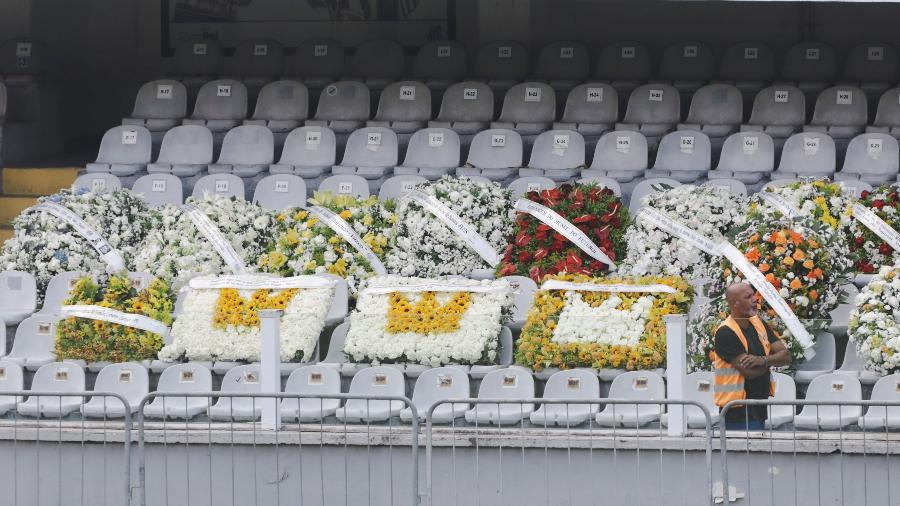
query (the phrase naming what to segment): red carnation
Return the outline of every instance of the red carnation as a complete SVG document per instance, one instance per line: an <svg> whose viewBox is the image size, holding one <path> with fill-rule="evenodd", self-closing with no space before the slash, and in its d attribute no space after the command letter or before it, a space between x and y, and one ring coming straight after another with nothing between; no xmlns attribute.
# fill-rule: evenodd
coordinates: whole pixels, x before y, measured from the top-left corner
<svg viewBox="0 0 900 506"><path fill-rule="evenodd" d="M879 210L881 210L884 206L885 205L884 201L880 199L877 199L873 201L872 206L873 207Z"/></svg>
<svg viewBox="0 0 900 506"><path fill-rule="evenodd" d="M871 264L864 262L862 262L860 266L860 270L864 273L868 274L874 272L874 266Z"/></svg>
<svg viewBox="0 0 900 506"><path fill-rule="evenodd" d="M892 252L892 248L886 243L882 243L879 247L879 252L884 255L888 255Z"/></svg>
<svg viewBox="0 0 900 506"><path fill-rule="evenodd" d="M855 238L855 244L857 247L861 247L863 245L865 241L864 237L860 236L859 236Z"/></svg>
<svg viewBox="0 0 900 506"><path fill-rule="evenodd" d="M865 190L861 192L860 197L862 199L864 199L868 197L870 193L869 191L865 191Z"/></svg>

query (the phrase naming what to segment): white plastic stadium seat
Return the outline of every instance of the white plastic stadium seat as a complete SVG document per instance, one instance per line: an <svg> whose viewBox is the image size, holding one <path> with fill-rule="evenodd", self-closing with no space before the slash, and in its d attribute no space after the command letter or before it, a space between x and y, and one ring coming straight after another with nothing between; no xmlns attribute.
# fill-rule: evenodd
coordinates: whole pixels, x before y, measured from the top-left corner
<svg viewBox="0 0 900 506"><path fill-rule="evenodd" d="M608 177L620 183L629 183L642 176L648 167L648 150L647 141L643 134L633 131L617 130L603 135L597 142L590 167L582 171L582 177Z"/></svg>
<svg viewBox="0 0 900 506"><path fill-rule="evenodd" d="M568 130L550 130L540 134L535 140L529 161L528 166L519 170L519 176L543 176L558 182L566 181L573 178L585 167L585 147L583 137L576 132Z"/></svg>
<svg viewBox="0 0 900 506"><path fill-rule="evenodd" d="M852 181L859 180L875 186L895 181L900 169L900 151L897 140L888 134L876 133L859 134L849 142L842 169L834 175L836 181Z"/></svg>
<svg viewBox="0 0 900 506"><path fill-rule="evenodd" d="M780 401L794 401L797 399L796 392L796 384L791 376L778 372L772 372L772 380L775 384L775 395L769 399ZM795 405L774 405L769 408L768 418L765 424L766 428L777 428L781 426L792 422L795 415Z"/></svg>
<svg viewBox="0 0 900 506"><path fill-rule="evenodd" d="M680 118L681 105L678 90L668 84L649 84L638 87L631 93L623 122L615 124L615 130L627 130L639 132L646 137L648 146L653 149L663 135L674 129Z"/></svg>
<svg viewBox="0 0 900 506"><path fill-rule="evenodd" d="M289 80L279 80L267 84L260 90L253 115L242 123L246 125L256 125L266 127L276 135L276 144L282 144L285 134L302 125L307 118L309 97L307 87L300 82Z"/></svg>
<svg viewBox="0 0 900 506"><path fill-rule="evenodd" d="M813 358L802 363L797 366L796 371L795 378L798 383L809 383L816 377L833 372L836 366L836 347L834 335L827 332L817 332L815 336L816 340L814 345L815 355Z"/></svg>
<svg viewBox="0 0 900 506"><path fill-rule="evenodd" d="M812 178L832 177L835 171L836 161L835 143L833 139L826 134L817 132L802 132L792 136L785 141L777 171L771 174L772 180L781 179Z"/></svg>
<svg viewBox="0 0 900 506"><path fill-rule="evenodd" d="M98 374L93 388L94 392L114 393L124 397L128 404L128 408L132 414L138 412L141 400L149 393L149 377L147 369L140 364L132 363L118 363L105 366ZM80 408L83 416L91 418L120 418L125 416L125 407L119 399L114 397L94 396Z"/></svg>
<svg viewBox="0 0 900 506"><path fill-rule="evenodd" d="M102 193L113 192L121 189L122 185L121 181L118 176L112 174L99 172L100 173L87 173L79 175L72 184L72 188L74 192L97 192Z"/></svg>
<svg viewBox="0 0 900 506"><path fill-rule="evenodd" d="M405 380L402 372L395 368L383 366L364 368L354 375L349 388L349 394L363 396L378 396L401 397L405 396ZM343 407L338 408L335 413L336 418L343 422L357 423L386 421L390 418L398 416L405 404L400 401L357 399L348 399Z"/></svg>
<svg viewBox="0 0 900 506"><path fill-rule="evenodd" d="M600 399L599 390L599 381L595 372L591 370L578 369L555 372L548 380L544 389L543 397L549 399ZM554 425L565 427L580 425L590 420L599 411L599 403L589 404L568 404L542 403L539 408L530 414L530 420L533 424L549 426Z"/></svg>
<svg viewBox="0 0 900 506"><path fill-rule="evenodd" d="M284 392L289 393L317 395L340 393L341 385L341 378L337 370L331 367L320 365L307 365L294 370L288 378ZM281 404L282 419L297 420L302 423L317 422L328 416L333 415L340 405L341 399L315 398L304 398L298 399L284 398Z"/></svg>
<svg viewBox="0 0 900 506"><path fill-rule="evenodd" d="M492 371L484 377L479 387L478 398L482 399L499 399L522 400L534 398L535 393L533 376L529 370L516 366ZM480 424L509 425L516 424L529 417L535 408L533 403L515 403L491 404L487 403L475 404L473 408L465 412L465 420L471 424Z"/></svg>
<svg viewBox="0 0 900 506"><path fill-rule="evenodd" d="M421 373L416 381L411 403L415 406L420 421L425 421L429 409L436 401L451 399L464 399L470 396L468 375L460 369L451 367L430 368ZM439 405L434 409L432 419L433 423L450 423L455 419L463 416L470 406L466 403L444 403ZM408 407L401 410L400 415L401 420L408 422L412 420L412 409Z"/></svg>
<svg viewBox="0 0 900 506"><path fill-rule="evenodd" d="M389 200L396 200L413 190L416 185L429 183L427 179L418 175L395 175L385 180L380 187L378 197L383 202Z"/></svg>
<svg viewBox="0 0 900 506"><path fill-rule="evenodd" d="M180 177L194 177L206 170L208 166L213 160L214 143L212 134L209 129L204 126L194 125L182 125L169 130L164 136L156 162L149 164L147 168L149 173L165 173Z"/></svg>
<svg viewBox="0 0 900 506"><path fill-rule="evenodd" d="M534 140L535 135L550 129L555 118L556 103L555 92L548 84L536 82L519 83L509 89L504 96L503 104L499 119L491 124L491 129L507 129L515 131L520 134L527 143Z"/></svg>
<svg viewBox="0 0 900 506"><path fill-rule="evenodd" d="M208 166L209 174L219 174L230 173L242 178L254 177L267 170L274 160L274 140L272 131L265 127L254 125L242 125L229 130L225 136L217 162Z"/></svg>
<svg viewBox="0 0 900 506"><path fill-rule="evenodd" d="M522 197L527 193L534 191L538 192L556 187L556 182L549 178L541 176L527 176L514 179L508 186L514 200Z"/></svg>
<svg viewBox="0 0 900 506"><path fill-rule="evenodd" d="M261 391L260 382L260 367L257 363L232 367L223 377L220 391L222 395L218 398L216 403L208 408L209 419L220 421L255 421L260 417L262 409L262 398L246 397L229 397L228 394L237 393L257 393Z"/></svg>
<svg viewBox="0 0 900 506"><path fill-rule="evenodd" d="M319 184L318 191L329 192L335 195L351 195L360 199L368 197L370 193L369 185L367 180L357 175L349 174L338 174L326 178Z"/></svg>
<svg viewBox="0 0 900 506"><path fill-rule="evenodd" d="M370 104L369 89L364 83L349 81L340 81L327 85L322 91L318 101L316 113L312 119L306 120L305 126L327 127L336 134L347 134L359 128L363 127L370 114Z"/></svg>
<svg viewBox="0 0 900 506"><path fill-rule="evenodd" d="M57 274L51 278L45 291L44 303L39 313L45 315L54 314L58 313L65 300L69 299L69 293L79 279L86 274L79 272L68 271Z"/></svg>
<svg viewBox="0 0 900 506"><path fill-rule="evenodd" d="M366 127L354 131L349 136L341 163L332 167L332 173L336 175L356 175L368 180L370 192L376 192L384 178L392 173L394 167L398 165L398 139L396 133L388 128L380 127Z"/></svg>
<svg viewBox="0 0 900 506"><path fill-rule="evenodd" d="M207 392L212 391L212 374L208 368L198 363L189 363L185 364L176 364L164 369L158 381L157 392L169 394L176 393ZM144 415L149 418L158 418L189 419L207 411L210 404L210 397L162 396L154 398L150 403L145 406Z"/></svg>
<svg viewBox="0 0 900 506"><path fill-rule="evenodd" d="M615 377L609 391L609 399L623 400L664 401L665 397L665 387L663 379L659 374L651 371L630 371ZM603 426L619 426L629 427L642 426L659 419L664 410L660 404L607 404L602 412L596 414L596 422Z"/></svg>
<svg viewBox="0 0 900 506"><path fill-rule="evenodd" d="M140 126L145 127L151 134L155 143L162 139L162 135L167 131L179 125L187 113L187 91L183 83L173 80L165 79L147 82L141 86L136 96L133 110L130 117L122 119L122 125Z"/></svg>
<svg viewBox="0 0 900 506"><path fill-rule="evenodd" d="M27 272L10 270L0 273L0 319L7 325L15 325L34 313L37 309L37 291L35 277Z"/></svg>
<svg viewBox="0 0 900 506"><path fill-rule="evenodd" d="M501 182L513 176L522 165L523 157L523 148L521 136L512 130L504 129L492 129L478 132L472 140L465 166L457 168L456 175L461 176L481 176L493 181Z"/></svg>
<svg viewBox="0 0 900 506"><path fill-rule="evenodd" d="M709 171L711 164L711 147L709 137L704 133L693 130L679 130L665 135L660 142L655 163L653 167L644 172L647 178L656 178L667 177L686 184L695 182L705 177Z"/></svg>
<svg viewBox="0 0 900 506"><path fill-rule="evenodd" d="M373 126L389 128L399 135L406 135L402 139L402 145L409 139L408 135L424 127L431 118L431 96L429 88L423 82L413 81L399 81L390 84L381 92L377 109L373 120L367 121L367 126Z"/></svg>
<svg viewBox="0 0 900 506"><path fill-rule="evenodd" d="M16 329L15 336L11 352L4 358L18 364L29 370L33 371L46 364L55 361L55 345L56 327L59 316L55 314L44 314L38 313L22 321Z"/></svg>
<svg viewBox="0 0 900 506"><path fill-rule="evenodd" d="M612 128L618 119L618 95L615 89L611 85L604 83L586 83L577 86L569 92L561 120L553 124L552 129L557 130L574 130L586 138L595 140Z"/></svg>
<svg viewBox="0 0 900 506"><path fill-rule="evenodd" d="M394 174L401 175L418 175L430 180L436 180L445 175L452 173L455 168L459 166L460 158L460 142L458 134L452 130L444 128L424 128L412 134L402 165L394 167Z"/></svg>
<svg viewBox="0 0 900 506"><path fill-rule="evenodd" d="M10 392L24 390L24 374L20 365L8 360L0 359L0 391ZM0 415L4 415L11 410L16 409L16 404L22 400L20 396L11 396L5 395L0 397Z"/></svg>
<svg viewBox="0 0 900 506"><path fill-rule="evenodd" d="M87 173L108 173L118 176L130 176L143 171L151 161L152 141L150 132L144 126L118 126L107 130L102 139L97 158L94 162L86 164Z"/></svg>
<svg viewBox="0 0 900 506"><path fill-rule="evenodd" d="M896 406L869 406L865 414L859 418L858 425L865 430L875 430L896 429L900 428L900 407ZM887 376L881 377L874 386L870 397L871 401L900 401L900 374L893 374Z"/></svg>
<svg viewBox="0 0 900 506"><path fill-rule="evenodd" d="M765 88L758 92L754 100L749 121L740 127L741 131L765 133L772 138L776 148L780 148L788 137L800 131L805 122L806 114L806 105L805 97L802 91L796 87L780 85Z"/></svg>
<svg viewBox="0 0 900 506"><path fill-rule="evenodd" d="M436 119L428 123L429 127L451 129L470 140L472 135L488 128L494 113L494 96L491 88L486 83L471 81L466 81L451 85L443 94L441 105Z"/></svg>
<svg viewBox="0 0 900 506"><path fill-rule="evenodd" d="M279 211L289 207L306 205L306 185L303 179L295 175L289 174L278 174L266 176L258 182L254 191L253 202L268 210Z"/></svg>
<svg viewBox="0 0 900 506"><path fill-rule="evenodd" d="M181 179L174 175L163 173L149 174L142 176L136 180L132 187L132 191L153 207L161 207L165 205L178 205L182 203L183 199L183 185Z"/></svg>
<svg viewBox="0 0 900 506"><path fill-rule="evenodd" d="M184 119L181 124L205 126L212 132L216 141L220 141L225 132L240 125L247 116L248 100L246 87L242 82L231 79L221 79L208 82L202 86L198 94L191 117Z"/></svg>
<svg viewBox="0 0 900 506"><path fill-rule="evenodd" d="M767 134L760 132L742 131L731 135L724 141L717 167L708 173L708 179L735 179L757 190L774 170L774 163L775 153L773 139Z"/></svg>
<svg viewBox="0 0 900 506"><path fill-rule="evenodd" d="M714 379L714 372L698 371L687 375L685 386L685 400L700 402L710 413L710 428L715 427L719 420L719 407L715 404L713 391ZM700 409L692 405L684 405L684 412L687 428L706 428L706 418ZM664 413L661 418L662 425L667 426L668 420L668 413Z"/></svg>
<svg viewBox="0 0 900 506"><path fill-rule="evenodd" d="M195 184L192 193L192 197L200 199L213 196L232 197L238 199L245 199L244 181L239 177L232 174L210 174L200 178Z"/></svg>
<svg viewBox="0 0 900 506"><path fill-rule="evenodd" d="M642 204L641 201L645 196L670 189L681 185L681 183L673 179L663 178L653 178L640 181L635 187L631 196L629 204L629 213L633 215L637 213Z"/></svg>
<svg viewBox="0 0 900 506"><path fill-rule="evenodd" d="M794 424L797 428L810 430L827 429L839 429L856 423L862 414L862 407L858 405L842 406L841 405L810 405L804 406L801 412L794 419ZM810 384L806 393L806 400L823 402L838 401L845 401L849 402L862 400L862 386L857 378L839 373L830 373L815 378Z"/></svg>
<svg viewBox="0 0 900 506"><path fill-rule="evenodd" d="M53 362L41 366L33 377L30 390L34 395L43 392L85 392L85 377L84 370L76 364L67 362ZM24 401L17 404L17 412L21 415L32 417L60 418L64 417L80 408L84 400L81 396L51 396L31 395Z"/></svg>
<svg viewBox="0 0 900 506"><path fill-rule="evenodd" d="M336 140L334 132L325 127L315 126L308 126L295 129L287 136L278 164L272 164L269 168L270 174L293 174L308 180L314 180L327 174L336 161Z"/></svg>

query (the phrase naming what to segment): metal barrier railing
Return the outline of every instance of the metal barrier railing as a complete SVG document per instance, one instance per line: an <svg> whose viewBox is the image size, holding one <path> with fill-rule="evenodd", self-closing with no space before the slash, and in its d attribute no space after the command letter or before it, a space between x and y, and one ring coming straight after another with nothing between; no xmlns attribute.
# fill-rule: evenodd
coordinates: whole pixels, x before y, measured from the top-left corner
<svg viewBox="0 0 900 506"><path fill-rule="evenodd" d="M118 394L106 392L2 391L0 398L12 401L7 417L0 420L0 445L6 446L11 443L12 448L1 451L12 458L3 459L3 465L10 468L0 470L0 486L4 491L4 504L22 505L43 504L74 505L129 505L131 500L131 448L132 410L126 399ZM113 444L122 444L122 462L110 464L106 448ZM89 397L95 410L91 417L80 416L82 406ZM96 444L101 445L101 452L89 451ZM24 442L33 442L33 448L22 448ZM52 464L53 455L48 455L54 446L56 465ZM119 478L115 476L117 468L121 474Z"/></svg>
<svg viewBox="0 0 900 506"><path fill-rule="evenodd" d="M792 504L796 505L821 504L869 505L874 504L895 505L891 481L899 477L892 475L893 457L900 448L900 434L892 432L890 418L894 418L893 426L900 429L900 401L871 401L749 400L731 401L721 409L720 441L723 492L722 501L746 499L747 504ZM776 423L786 422L777 429L767 422L763 430L725 429L725 421L729 412L743 406L764 406L770 421L777 407L789 407ZM884 424L879 427L863 418L863 408L884 408ZM735 462L742 453L746 463L746 480L739 481ZM821 457L835 454L838 460L837 467ZM882 472L885 477L870 485L870 478ZM883 470L869 464L873 458L883 463ZM742 422L747 423L751 417L745 409ZM790 475L783 472L784 466L791 466ZM798 414L797 407L805 408ZM850 460L852 465L846 465L845 460ZM803 430L798 431L797 422Z"/></svg>
<svg viewBox="0 0 900 506"><path fill-rule="evenodd" d="M173 504L248 505L294 503L306 505L365 504L416 505L418 501L419 422L416 408L408 398L399 396L369 396L339 393L318 395L296 394L226 393L220 391L195 393L153 392L142 399L138 413L138 434L140 505ZM296 401L299 413L301 401L307 400L327 415L315 422L283 420L280 430L262 430L256 415L265 402ZM331 401L356 401L354 422L336 420L327 404ZM182 407L205 415L212 406L221 406L215 417L171 421L170 416ZM394 446L410 448L408 472L401 472L395 462ZM145 409L157 400L156 409L171 415L158 420L148 419ZM395 416L400 407L410 409L412 422L400 425ZM344 446L342 458L324 450L325 446ZM148 460L152 445L162 445L161 455ZM335 477L343 475L343 481L326 474L329 468L335 468ZM206 476L198 476L205 455ZM391 415L381 420L379 413L386 407ZM183 459L172 450L183 449ZM365 474L359 481L350 476ZM199 399L200 403L190 403L189 399ZM183 479L176 476L183 469Z"/></svg>
<svg viewBox="0 0 900 506"><path fill-rule="evenodd" d="M602 504L606 505L677 504L678 488L682 504L712 504L712 417L704 405L690 400L641 401L617 399L482 399L441 399L426 412L425 494L429 505L486 504ZM661 424L651 422L653 412L662 414L666 405L695 408L693 425L699 430L671 438ZM545 416L553 416L555 428L531 423L530 415L535 405L541 405ZM555 481L551 476L556 467L562 467L560 493L569 495L567 501L550 492ZM458 424L457 419L463 409L473 415L480 406L486 406L483 416L467 416L467 424ZM621 420L622 425L601 425L596 418L601 406L607 406L603 413L604 420ZM442 428L437 427L435 414L439 407L448 406L440 415ZM436 459L436 448L449 447L449 454ZM479 449L492 448L486 464ZM654 498L647 489L652 482L659 486ZM680 464L680 475L663 472ZM694 471L699 465L706 469L700 480ZM471 466L471 475L460 473L458 467ZM583 474L584 487L576 486L578 472ZM658 456L658 466L648 466L647 460ZM627 463L633 460L633 475L626 471ZM536 479L544 480L541 488L533 486ZM449 484L436 482L436 477L444 477ZM484 423L494 414L495 425ZM437 461L442 462L444 469L435 471ZM598 471L595 462L612 475ZM536 459L543 461L543 466L531 465ZM513 406L501 415L501 406ZM659 472L658 476L648 477L651 472ZM566 406L554 410L550 406ZM514 456L503 459L511 451Z"/></svg>

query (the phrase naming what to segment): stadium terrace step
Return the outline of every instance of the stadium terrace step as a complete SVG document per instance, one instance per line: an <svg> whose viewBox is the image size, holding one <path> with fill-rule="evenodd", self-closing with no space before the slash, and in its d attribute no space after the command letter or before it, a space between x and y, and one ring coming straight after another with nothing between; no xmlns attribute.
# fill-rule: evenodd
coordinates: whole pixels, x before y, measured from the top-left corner
<svg viewBox="0 0 900 506"><path fill-rule="evenodd" d="M53 194L63 188L69 187L74 181L78 174L79 168L69 167L58 167L36 168L17 167L13 168L4 168L2 172L2 184L3 194L7 196L41 196ZM7 211L3 206L4 216ZM9 221L4 218L3 223Z"/></svg>
<svg viewBox="0 0 900 506"><path fill-rule="evenodd" d="M25 209L35 204L38 198L34 197L12 196L0 196L0 225L7 226Z"/></svg>

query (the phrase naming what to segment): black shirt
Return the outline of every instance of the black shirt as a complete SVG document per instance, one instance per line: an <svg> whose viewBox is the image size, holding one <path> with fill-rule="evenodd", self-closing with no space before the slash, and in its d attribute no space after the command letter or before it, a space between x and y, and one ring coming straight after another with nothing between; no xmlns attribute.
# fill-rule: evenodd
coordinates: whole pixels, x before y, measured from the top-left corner
<svg viewBox="0 0 900 506"><path fill-rule="evenodd" d="M755 327L751 325L746 328L741 328L749 348L745 350L737 335L729 327L723 326L715 333L715 350L718 356L731 364L741 354L747 353L758 356L765 356L764 348L758 337ZM769 387L771 379L771 374L767 373L751 380L744 377L744 387L747 399L767 399L769 395ZM767 408L763 406L750 406L750 413L745 413L745 408L729 408L725 421L763 420L767 419ZM777 342L778 338L769 325L763 321L770 344Z"/></svg>

